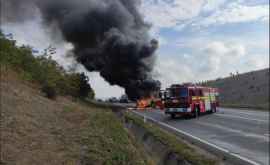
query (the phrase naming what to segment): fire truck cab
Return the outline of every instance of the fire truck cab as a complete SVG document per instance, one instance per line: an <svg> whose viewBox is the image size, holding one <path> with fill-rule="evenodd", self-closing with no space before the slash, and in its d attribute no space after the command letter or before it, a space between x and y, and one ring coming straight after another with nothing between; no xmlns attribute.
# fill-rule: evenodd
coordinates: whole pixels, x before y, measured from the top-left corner
<svg viewBox="0 0 270 165"><path fill-rule="evenodd" d="M219 105L218 98L219 94L217 88L206 87L198 86L190 84L186 84L180 85L180 84L171 85L171 86L165 90L164 99L164 104L165 114L171 115L172 119L173 118L177 115L188 115L194 117L198 117L200 114L209 112L212 113L216 112Z"/></svg>

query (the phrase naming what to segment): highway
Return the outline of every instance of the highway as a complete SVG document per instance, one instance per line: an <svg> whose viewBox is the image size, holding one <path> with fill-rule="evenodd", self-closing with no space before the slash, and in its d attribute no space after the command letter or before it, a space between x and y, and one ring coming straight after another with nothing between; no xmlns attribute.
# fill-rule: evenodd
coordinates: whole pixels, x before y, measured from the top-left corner
<svg viewBox="0 0 270 165"><path fill-rule="evenodd" d="M169 126L181 131L188 133L195 137L203 140L215 145L232 153L239 155L244 158L252 161L256 164L269 165L269 112L258 111L252 110L243 110L224 108L219 108L218 112L214 114L209 114L201 116L195 119L180 118L172 119L164 114L163 111L158 110L144 111L140 111L139 113L144 115L157 121L164 123Z"/></svg>

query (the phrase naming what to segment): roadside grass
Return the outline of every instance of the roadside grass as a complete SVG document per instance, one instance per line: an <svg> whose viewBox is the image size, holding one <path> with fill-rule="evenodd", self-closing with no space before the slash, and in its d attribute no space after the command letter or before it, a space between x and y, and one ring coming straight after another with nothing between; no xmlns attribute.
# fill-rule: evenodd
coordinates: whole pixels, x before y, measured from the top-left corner
<svg viewBox="0 0 270 165"><path fill-rule="evenodd" d="M215 87L219 89L219 94L220 105L226 107L246 109L264 110L269 111L269 67L264 69L233 75L223 78L219 78L215 80L205 81L198 83L199 85Z"/></svg>
<svg viewBox="0 0 270 165"><path fill-rule="evenodd" d="M147 132L157 139L163 144L167 145L172 151L178 154L186 160L192 164L197 165L214 165L218 164L218 161L214 159L209 158L199 153L194 149L189 146L185 143L180 140L174 135L153 125L148 123L144 123L143 119L130 113L125 113L125 116L126 120L129 120L135 123L143 128L147 130Z"/></svg>
<svg viewBox="0 0 270 165"><path fill-rule="evenodd" d="M132 143L128 134L121 123L109 109L106 110L102 109L98 109L95 113L89 116L88 121L88 127L82 130L81 141L82 145L84 145L86 149L85 152L87 153L84 158L86 162L99 162L106 165L122 165L135 164L142 165L147 163L136 150L136 149Z"/></svg>
<svg viewBox="0 0 270 165"><path fill-rule="evenodd" d="M110 108L101 107L85 104L79 101L74 102L71 98L63 97L59 97L55 100L51 100L44 97L38 89L29 86L29 82L21 81L20 76L14 72L7 71L10 73L1 74L0 92L1 96L1 164L18 164L22 165L37 164L42 164L59 165L59 164L72 165L78 164L89 165L150 165L152 161L143 154L141 146L135 142L135 141L115 115Z"/></svg>

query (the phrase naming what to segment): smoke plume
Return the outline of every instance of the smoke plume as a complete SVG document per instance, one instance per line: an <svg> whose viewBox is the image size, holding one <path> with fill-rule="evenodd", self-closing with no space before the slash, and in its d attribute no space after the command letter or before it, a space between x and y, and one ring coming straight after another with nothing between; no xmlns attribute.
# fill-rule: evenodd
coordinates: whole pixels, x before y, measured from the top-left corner
<svg viewBox="0 0 270 165"><path fill-rule="evenodd" d="M158 41L149 39L148 31L150 27L143 19L141 15L138 11L139 0L25 0L24 3L20 0L8 0L8 2L1 1L1 7L3 3L9 3L13 5L5 5L12 9L8 11L17 11L11 13L10 19L18 18L22 19L22 15L17 17L16 14L20 13L20 5L24 4L24 9L29 11L34 10L26 7L35 5L41 12L44 23L47 27L57 27L55 33L60 31L65 41L73 44L74 47L73 52L75 59L84 66L88 71L98 71L102 77L112 85L118 85L124 88L128 96L134 100L144 96L150 95L151 92L158 90L160 83L152 79L151 74L155 60L155 51L158 46Z"/></svg>

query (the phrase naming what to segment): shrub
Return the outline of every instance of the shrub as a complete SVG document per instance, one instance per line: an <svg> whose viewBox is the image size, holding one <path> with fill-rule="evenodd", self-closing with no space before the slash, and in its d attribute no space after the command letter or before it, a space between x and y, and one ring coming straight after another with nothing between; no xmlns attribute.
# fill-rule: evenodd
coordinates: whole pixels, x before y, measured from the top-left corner
<svg viewBox="0 0 270 165"><path fill-rule="evenodd" d="M83 73L68 72L63 69L57 62L52 59L52 57L47 55L46 53L40 56L35 57L32 53L31 47L27 46L23 46L19 47L15 46L16 41L11 41L5 38L0 30L0 54L1 52L0 60L0 64L6 65L19 72L23 79L41 84L41 90L45 93L47 97L51 99L55 99L58 94L63 95L68 95L79 98L83 99L87 97L93 99L95 94L89 83L88 77Z"/></svg>
<svg viewBox="0 0 270 165"><path fill-rule="evenodd" d="M45 93L46 97L50 99L55 99L56 97L56 91L55 87L52 86L48 84L44 84L46 85L43 85L41 90L42 90L43 93Z"/></svg>

